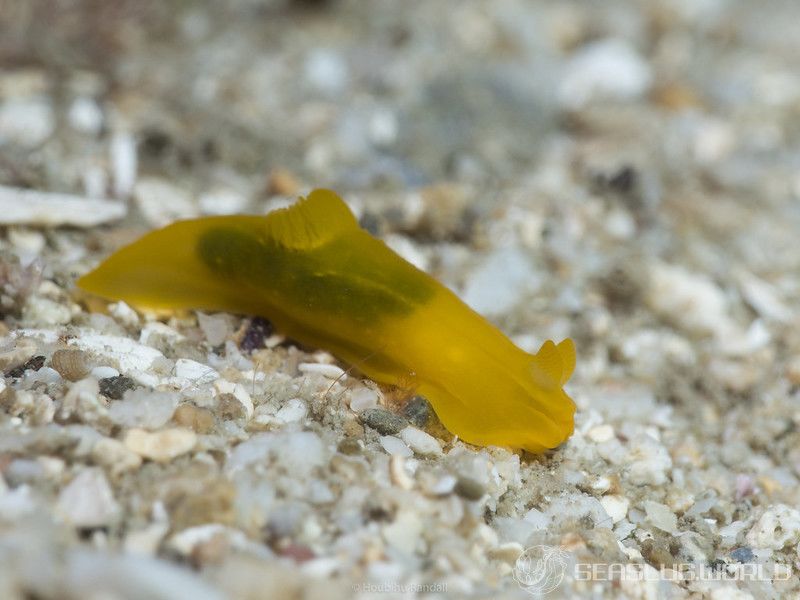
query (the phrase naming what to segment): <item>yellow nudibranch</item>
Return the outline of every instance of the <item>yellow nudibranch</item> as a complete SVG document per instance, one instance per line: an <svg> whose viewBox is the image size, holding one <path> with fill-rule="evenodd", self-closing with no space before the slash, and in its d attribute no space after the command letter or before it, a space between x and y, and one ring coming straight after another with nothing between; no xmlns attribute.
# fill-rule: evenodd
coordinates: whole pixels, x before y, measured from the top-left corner
<svg viewBox="0 0 800 600"><path fill-rule="evenodd" d="M573 432L575 405L562 388L575 367L575 347L569 338L557 344L547 340L535 355L524 352L484 318L465 305L453 292L397 255L382 242L360 228L348 206L332 191L318 189L292 206L261 216L221 216L179 221L152 232L120 250L76 283L85 291L138 306L159 309L207 309L259 315L271 320L281 332L303 343L325 349L378 382L406 388L427 397L446 429L472 444L508 446L538 452L561 445Z"/></svg>

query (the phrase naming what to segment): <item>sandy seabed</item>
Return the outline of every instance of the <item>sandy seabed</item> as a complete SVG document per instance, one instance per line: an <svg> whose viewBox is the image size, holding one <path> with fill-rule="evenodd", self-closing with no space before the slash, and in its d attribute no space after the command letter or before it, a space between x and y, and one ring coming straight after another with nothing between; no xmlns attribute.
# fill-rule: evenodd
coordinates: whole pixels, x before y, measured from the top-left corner
<svg viewBox="0 0 800 600"><path fill-rule="evenodd" d="M241 0L229 3L82 0L70 3L32 1L0 4L0 367L0 597L6 598L696 598L788 598L800 595L800 92L800 6L791 1L559 2L394 2ZM175 219L214 214L264 214L317 186L339 190L364 225L405 258L438 278L530 352L547 339L574 338L579 362L567 389L578 405L574 436L544 456L466 445L442 428L425 400L366 380L320 348L300 347L252 316L196 312L154 314L80 295L73 282L120 245Z"/></svg>

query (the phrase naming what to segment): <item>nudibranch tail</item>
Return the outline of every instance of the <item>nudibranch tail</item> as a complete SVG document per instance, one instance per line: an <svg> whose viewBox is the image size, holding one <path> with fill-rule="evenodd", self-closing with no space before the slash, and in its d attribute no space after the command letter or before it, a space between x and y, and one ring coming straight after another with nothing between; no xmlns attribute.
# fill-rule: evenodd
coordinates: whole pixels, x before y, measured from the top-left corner
<svg viewBox="0 0 800 600"><path fill-rule="evenodd" d="M573 341L568 338L557 344L548 339L533 357L532 369L536 382L543 387L550 389L563 387L573 373L576 363L576 354Z"/></svg>

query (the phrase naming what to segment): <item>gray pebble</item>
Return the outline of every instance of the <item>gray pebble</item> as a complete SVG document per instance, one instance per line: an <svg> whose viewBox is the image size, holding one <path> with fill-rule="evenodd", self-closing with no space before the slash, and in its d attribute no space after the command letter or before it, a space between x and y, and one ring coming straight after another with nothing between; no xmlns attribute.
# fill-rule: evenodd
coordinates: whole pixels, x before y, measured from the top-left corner
<svg viewBox="0 0 800 600"><path fill-rule="evenodd" d="M99 382L99 390L101 394L112 400L121 400L126 391L135 389L137 385L133 380L126 376L121 375L101 379Z"/></svg>
<svg viewBox="0 0 800 600"><path fill-rule="evenodd" d="M403 414L410 423L419 428L424 428L427 424L430 418L431 412L431 407L427 400L421 396L414 396L406 405L403 410Z"/></svg>
<svg viewBox="0 0 800 600"><path fill-rule="evenodd" d="M457 481L454 488L454 492L459 496L467 500L474 501L480 500L485 495L486 491L485 486L476 480L469 477L460 476Z"/></svg>
<svg viewBox="0 0 800 600"><path fill-rule="evenodd" d="M360 416L362 422L380 433L384 435L393 435L405 428L408 424L407 420L403 417L392 412L381 408L374 408L363 411Z"/></svg>

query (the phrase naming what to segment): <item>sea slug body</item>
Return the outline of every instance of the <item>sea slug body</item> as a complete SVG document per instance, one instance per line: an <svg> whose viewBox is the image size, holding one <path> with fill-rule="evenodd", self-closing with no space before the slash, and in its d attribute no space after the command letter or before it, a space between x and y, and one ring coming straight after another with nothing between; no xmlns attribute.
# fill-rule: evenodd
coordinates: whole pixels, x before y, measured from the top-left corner
<svg viewBox="0 0 800 600"><path fill-rule="evenodd" d="M509 446L539 452L559 445L572 434L575 405L563 389L576 364L573 341L545 342L534 356L523 351L438 281L411 265L361 228L345 203L333 191L316 190L293 206L262 216L222 216L179 221L148 234L132 244L120 249L93 271L78 280L78 286L91 293L146 308L219 310L259 315L269 319L279 331L303 343L324 348L378 382L404 387L427 397L445 427L460 438L473 444Z"/></svg>

